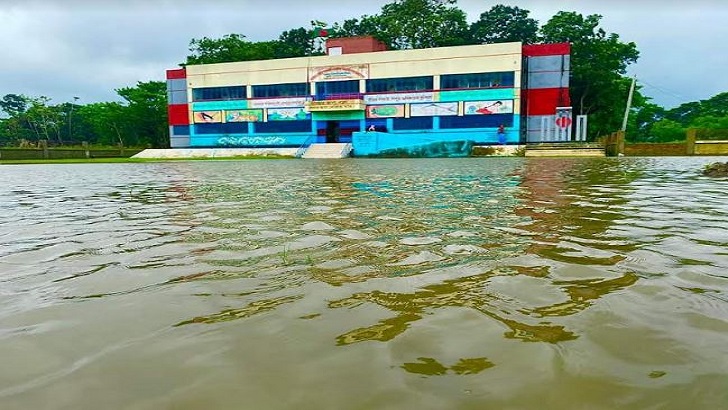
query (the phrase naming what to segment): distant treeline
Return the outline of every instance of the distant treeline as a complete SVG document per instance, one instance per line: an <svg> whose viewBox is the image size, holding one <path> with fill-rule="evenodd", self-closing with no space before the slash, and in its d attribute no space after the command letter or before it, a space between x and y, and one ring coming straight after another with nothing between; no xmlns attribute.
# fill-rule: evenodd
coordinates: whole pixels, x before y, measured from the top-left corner
<svg viewBox="0 0 728 410"><path fill-rule="evenodd" d="M410 49L519 41L527 44L567 42L572 43L570 90L575 114L589 114L589 139L617 130L621 124L630 81L625 75L628 66L638 61L639 53L635 43L622 41L617 33L608 33L599 26L602 16L560 11L543 24L529 16L529 11L515 6L497 5L483 11L473 23L468 24L466 13L458 7L456 0L396 0L383 6L379 13L328 24L320 21L312 21L309 27L299 27L284 31L276 40L254 42L247 40L244 34L233 33L217 38L192 39L189 46L190 53L180 65L273 59L323 54L325 38L361 35L371 35L386 43L392 49ZM44 139L55 145L84 140L92 144L161 147L169 145L166 109L166 88L163 82L148 81L117 90L122 102L79 104L77 100L55 104L48 98L11 94L5 95L0 102L0 109L6 116L0 120L0 145L32 144ZM661 142L684 139L686 128L728 128L728 93L722 93L708 100L687 103L669 110L651 103L637 87L627 133L628 140Z"/></svg>

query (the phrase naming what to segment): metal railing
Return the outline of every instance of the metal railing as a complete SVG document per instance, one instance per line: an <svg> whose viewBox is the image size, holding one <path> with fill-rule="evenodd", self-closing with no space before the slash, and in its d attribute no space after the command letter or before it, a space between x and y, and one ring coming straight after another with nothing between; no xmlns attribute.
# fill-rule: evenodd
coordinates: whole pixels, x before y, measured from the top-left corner
<svg viewBox="0 0 728 410"><path fill-rule="evenodd" d="M307 138L301 145L297 150L295 156L297 158L301 158L316 138L317 137L316 135L312 135Z"/></svg>

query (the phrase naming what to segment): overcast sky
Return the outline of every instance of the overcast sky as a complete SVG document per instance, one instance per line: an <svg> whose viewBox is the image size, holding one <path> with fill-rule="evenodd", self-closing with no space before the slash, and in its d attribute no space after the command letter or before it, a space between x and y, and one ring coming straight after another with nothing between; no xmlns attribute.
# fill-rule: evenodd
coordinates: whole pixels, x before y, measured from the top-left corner
<svg viewBox="0 0 728 410"><path fill-rule="evenodd" d="M191 38L218 37L230 33L243 33L252 41L275 39L283 30L308 25L313 19L331 23L378 12L388 0L19 0L0 0L0 96L10 93L20 93L32 96L47 95L57 104L78 97L80 103L116 100L115 88L133 85L138 81L164 80L164 69L174 68L185 59ZM637 76L645 94L661 105L672 107L684 102L707 98L728 90L728 53L725 46L728 41L728 0L695 0L684 2L665 0L531 0L513 1L459 0L458 5L472 21L495 4L515 5L531 11L531 16L543 23L560 10L603 14L602 27L609 32L617 32L624 41L635 41L641 54L639 61L629 69Z"/></svg>

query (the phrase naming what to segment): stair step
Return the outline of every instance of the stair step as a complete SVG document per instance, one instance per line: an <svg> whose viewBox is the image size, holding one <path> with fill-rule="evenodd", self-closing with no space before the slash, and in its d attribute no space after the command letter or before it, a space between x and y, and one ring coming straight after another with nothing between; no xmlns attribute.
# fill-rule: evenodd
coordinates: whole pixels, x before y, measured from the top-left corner
<svg viewBox="0 0 728 410"><path fill-rule="evenodd" d="M352 149L352 145L348 143L317 143L308 147L302 157L306 159L315 158L344 158L349 156Z"/></svg>

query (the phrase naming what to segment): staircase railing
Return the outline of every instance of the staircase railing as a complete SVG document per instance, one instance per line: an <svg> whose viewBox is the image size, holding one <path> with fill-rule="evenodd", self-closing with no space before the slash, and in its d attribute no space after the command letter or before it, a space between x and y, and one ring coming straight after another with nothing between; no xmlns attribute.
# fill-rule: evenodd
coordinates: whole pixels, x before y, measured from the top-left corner
<svg viewBox="0 0 728 410"><path fill-rule="evenodd" d="M304 155L306 151L310 146L312 144L316 137L317 136L313 135L307 138L301 145L297 150L295 156L296 158L300 158Z"/></svg>

